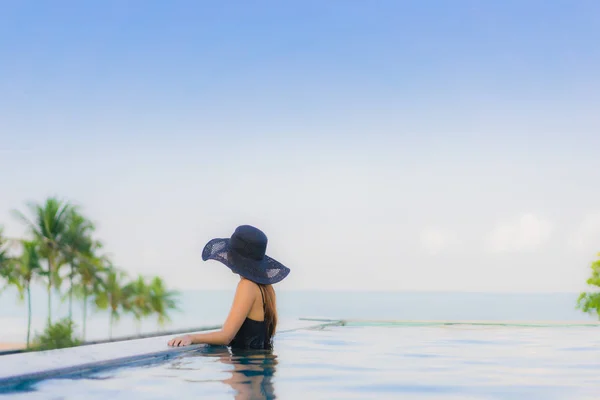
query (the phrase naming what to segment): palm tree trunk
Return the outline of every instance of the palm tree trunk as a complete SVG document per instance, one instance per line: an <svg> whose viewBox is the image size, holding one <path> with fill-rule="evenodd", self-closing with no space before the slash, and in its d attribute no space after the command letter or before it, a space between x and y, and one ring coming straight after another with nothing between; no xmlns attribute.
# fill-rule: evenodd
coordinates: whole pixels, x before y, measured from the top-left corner
<svg viewBox="0 0 600 400"><path fill-rule="evenodd" d="M52 318L51 319L52 308L52 304L51 306L52 301L51 296L51 286L52 288L51 281L51 277L49 277L49 282L47 290L48 292L48 327L49 325L50 327Z"/></svg>
<svg viewBox="0 0 600 400"><path fill-rule="evenodd" d="M157 319L157 332L160 332L162 329L164 325L164 322L162 318L162 314L160 313L159 312Z"/></svg>
<svg viewBox="0 0 600 400"><path fill-rule="evenodd" d="M72 322L72 308L73 290L73 272L74 274L73 266L71 266L70 280L69 297L69 318Z"/></svg>
<svg viewBox="0 0 600 400"><path fill-rule="evenodd" d="M52 260L53 261L51 256L49 256L48 261L49 272L48 277L48 326L50 326L52 322L52 311L51 300L52 278L54 268Z"/></svg>
<svg viewBox="0 0 600 400"><path fill-rule="evenodd" d="M109 324L109 339L112 339L113 320L113 314L111 311L110 315Z"/></svg>
<svg viewBox="0 0 600 400"><path fill-rule="evenodd" d="M84 299L83 308L83 341L85 341L86 336L86 332L87 312L87 289L84 285L83 291L84 289L84 293L83 295Z"/></svg>
<svg viewBox="0 0 600 400"><path fill-rule="evenodd" d="M26 344L26 348L29 348L30 342L31 322L32 313L31 310L31 292L29 284L27 286L27 293L28 313L27 336Z"/></svg>

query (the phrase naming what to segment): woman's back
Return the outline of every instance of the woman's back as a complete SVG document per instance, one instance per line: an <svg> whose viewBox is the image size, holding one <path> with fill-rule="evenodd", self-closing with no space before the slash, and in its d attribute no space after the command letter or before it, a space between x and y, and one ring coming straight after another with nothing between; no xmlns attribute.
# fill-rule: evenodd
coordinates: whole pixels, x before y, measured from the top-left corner
<svg viewBox="0 0 600 400"><path fill-rule="evenodd" d="M269 334L267 315L268 315L265 298L265 291L261 285L256 285L260 293L260 297L257 296L257 300L250 311L234 338L230 344L231 348L236 349L270 349L271 338Z"/></svg>

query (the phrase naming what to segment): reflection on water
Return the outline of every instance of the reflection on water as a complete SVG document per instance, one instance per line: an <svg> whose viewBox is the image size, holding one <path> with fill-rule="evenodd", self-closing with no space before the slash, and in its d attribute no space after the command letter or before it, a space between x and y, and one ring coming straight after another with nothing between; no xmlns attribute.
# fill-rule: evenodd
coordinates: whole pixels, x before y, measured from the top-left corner
<svg viewBox="0 0 600 400"><path fill-rule="evenodd" d="M235 351L231 356L219 358L221 362L233 365L232 377L222 382L230 385L237 393L234 399L276 399L273 381L273 377L276 369L277 361L276 356L270 351L262 350L258 352L255 351L251 353L247 352Z"/></svg>
<svg viewBox="0 0 600 400"><path fill-rule="evenodd" d="M271 350L233 350L223 346L217 346L213 347L208 347L202 351L186 357L175 360L171 363L169 369L179 370L186 369L195 369L189 367L195 357L212 357L217 358L219 362L227 366L230 372L230 376L220 381L230 386L235 392L234 399L239 400L265 400L276 399L274 387L272 379L276 371L277 357ZM202 376L203 372L199 370L199 376ZM188 383L194 379L187 379ZM206 380L198 380L204 382Z"/></svg>

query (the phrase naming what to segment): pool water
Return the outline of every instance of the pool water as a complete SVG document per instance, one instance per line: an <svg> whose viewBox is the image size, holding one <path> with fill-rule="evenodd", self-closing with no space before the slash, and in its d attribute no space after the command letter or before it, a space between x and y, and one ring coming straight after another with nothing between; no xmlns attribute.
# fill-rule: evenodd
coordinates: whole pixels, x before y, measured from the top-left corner
<svg viewBox="0 0 600 400"><path fill-rule="evenodd" d="M600 391L600 327L527 327L437 326L425 327L350 325L313 330L299 330L278 335L273 352L231 352L225 347L206 347L191 354L153 364L111 370L76 379L53 379L34 384L31 391L7 394L13 399L163 399L167 398L186 399L389 399L598 399Z"/></svg>

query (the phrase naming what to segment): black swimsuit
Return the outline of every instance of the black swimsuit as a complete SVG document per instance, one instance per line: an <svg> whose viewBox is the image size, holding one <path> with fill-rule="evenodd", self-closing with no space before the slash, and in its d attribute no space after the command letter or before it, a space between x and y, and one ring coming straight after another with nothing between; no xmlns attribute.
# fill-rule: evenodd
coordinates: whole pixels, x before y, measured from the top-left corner
<svg viewBox="0 0 600 400"><path fill-rule="evenodd" d="M263 291L259 285L263 302L263 307L264 321L257 321L247 317L238 331L234 338L229 345L232 349L269 349L270 345L268 338L266 320L266 309Z"/></svg>

